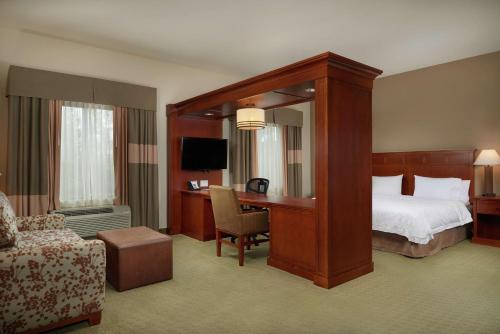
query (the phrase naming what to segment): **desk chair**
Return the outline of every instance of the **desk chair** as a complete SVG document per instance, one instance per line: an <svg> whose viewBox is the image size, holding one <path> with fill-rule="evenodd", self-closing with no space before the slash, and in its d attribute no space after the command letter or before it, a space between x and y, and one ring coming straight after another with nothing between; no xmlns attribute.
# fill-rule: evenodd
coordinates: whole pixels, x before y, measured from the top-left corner
<svg viewBox="0 0 500 334"><path fill-rule="evenodd" d="M245 191L248 192L253 192L261 194L267 194L267 191L270 183L268 179L264 178L251 178L246 184Z"/></svg>
<svg viewBox="0 0 500 334"><path fill-rule="evenodd" d="M267 194L268 188L270 183L268 179L264 178L253 178L249 180L248 180L245 187L245 192L252 192L260 194ZM252 210L261 209L261 208L253 206L246 205L242 205L242 209L245 211ZM234 242L234 239L231 240Z"/></svg>
<svg viewBox="0 0 500 334"><path fill-rule="evenodd" d="M252 236L269 232L268 211L242 211L239 201L234 190L231 188L219 186L210 186L210 194L215 221L216 229L216 253L219 258L221 255L221 246L223 243L232 247L238 248L239 258L239 265L243 267L244 261L244 250L246 245L248 250L252 244L257 245L262 242L269 241L269 238L263 239L252 240ZM234 237L238 238L237 244L223 239L227 237Z"/></svg>

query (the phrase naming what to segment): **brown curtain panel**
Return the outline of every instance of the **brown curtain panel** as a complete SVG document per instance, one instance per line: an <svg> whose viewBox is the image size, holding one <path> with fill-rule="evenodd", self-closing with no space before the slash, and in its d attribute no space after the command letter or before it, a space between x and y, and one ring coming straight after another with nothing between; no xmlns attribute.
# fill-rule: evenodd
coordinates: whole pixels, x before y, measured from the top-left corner
<svg viewBox="0 0 500 334"><path fill-rule="evenodd" d="M60 190L60 165L61 153L60 149L61 137L61 127L62 109L63 101L57 100L49 100L49 116L48 161L48 190L49 210L60 209L60 202L59 198Z"/></svg>
<svg viewBox="0 0 500 334"><path fill-rule="evenodd" d="M49 144L49 100L40 98L9 96L8 101L8 153L7 174L7 194L17 216L26 216L46 213L49 208L48 164Z"/></svg>
<svg viewBox="0 0 500 334"><path fill-rule="evenodd" d="M114 205L129 205L128 196L128 115L127 108L121 107L113 107L113 120L114 142L114 157L115 191L115 196Z"/></svg>
<svg viewBox="0 0 500 334"><path fill-rule="evenodd" d="M132 214L132 226L146 226L158 231L159 225L158 176L157 139L156 112L131 108L127 108L127 126L128 130L127 134L128 146L128 201Z"/></svg>
<svg viewBox="0 0 500 334"><path fill-rule="evenodd" d="M229 144L230 164L229 162L230 181L234 189L238 191L245 191L246 182L257 174L257 164L256 141L255 131L239 130L236 126L236 120L233 118L229 119L231 132L230 133Z"/></svg>
<svg viewBox="0 0 500 334"><path fill-rule="evenodd" d="M282 168L283 174L283 196L289 196L288 193L288 154L287 150L288 146L288 130L287 126L283 126L282 129L282 158L283 164Z"/></svg>
<svg viewBox="0 0 500 334"><path fill-rule="evenodd" d="M302 197L302 142L301 127L293 126L284 126L284 150L285 157L284 161L285 167L286 196L298 197Z"/></svg>

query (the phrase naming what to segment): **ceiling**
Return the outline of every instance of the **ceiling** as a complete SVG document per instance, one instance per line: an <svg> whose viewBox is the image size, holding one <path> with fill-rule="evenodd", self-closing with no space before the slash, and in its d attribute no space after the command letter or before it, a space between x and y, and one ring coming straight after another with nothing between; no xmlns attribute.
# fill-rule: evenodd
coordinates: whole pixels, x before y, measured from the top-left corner
<svg viewBox="0 0 500 334"><path fill-rule="evenodd" d="M195 67L244 76L252 76L326 51L330 51L384 70L384 76L500 50L500 0L470 0L344 0L274 0L142 0L43 0L0 0L0 26L27 31Z"/></svg>

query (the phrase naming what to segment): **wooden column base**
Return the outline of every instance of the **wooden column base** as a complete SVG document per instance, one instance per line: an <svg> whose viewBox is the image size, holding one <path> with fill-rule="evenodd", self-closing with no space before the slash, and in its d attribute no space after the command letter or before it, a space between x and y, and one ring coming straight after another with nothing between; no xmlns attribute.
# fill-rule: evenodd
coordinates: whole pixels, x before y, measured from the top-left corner
<svg viewBox="0 0 500 334"><path fill-rule="evenodd" d="M315 285L325 288L329 289L369 273L374 271L374 266L373 262L369 262L371 263L364 264L350 270L334 275L330 277L326 277L318 275L315 275L313 279Z"/></svg>
<svg viewBox="0 0 500 334"><path fill-rule="evenodd" d="M267 264L271 266L305 278L311 280L316 285L323 288L329 289L364 275L374 271L374 266L373 262L366 264L360 266L334 276L328 277L315 274L304 268L289 263L285 261L282 261L268 257Z"/></svg>
<svg viewBox="0 0 500 334"><path fill-rule="evenodd" d="M314 273L309 270L308 269L298 265L291 263L290 262L269 256L267 260L268 265L276 268L290 273L307 279L310 280L314 280Z"/></svg>

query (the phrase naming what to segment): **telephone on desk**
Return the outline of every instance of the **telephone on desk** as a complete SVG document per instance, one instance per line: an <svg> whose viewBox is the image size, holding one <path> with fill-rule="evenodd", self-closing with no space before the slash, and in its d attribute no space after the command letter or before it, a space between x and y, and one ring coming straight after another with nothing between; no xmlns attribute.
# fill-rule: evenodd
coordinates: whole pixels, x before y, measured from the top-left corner
<svg viewBox="0 0 500 334"><path fill-rule="evenodd" d="M200 190L200 188L198 184L198 181L194 180L193 181L189 181L187 182L188 184L188 189L192 191L199 190Z"/></svg>

